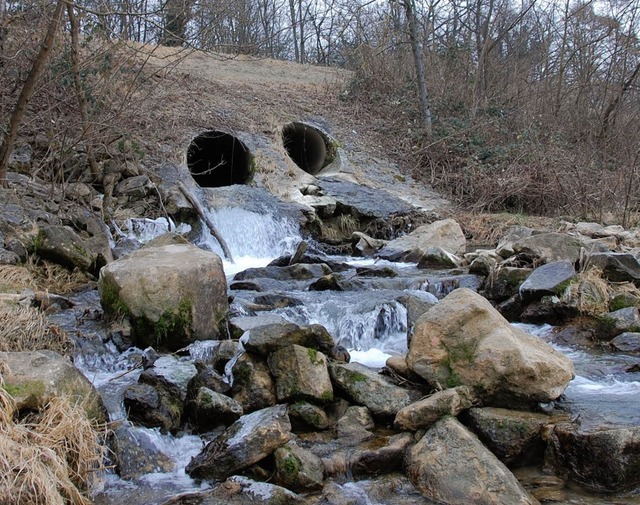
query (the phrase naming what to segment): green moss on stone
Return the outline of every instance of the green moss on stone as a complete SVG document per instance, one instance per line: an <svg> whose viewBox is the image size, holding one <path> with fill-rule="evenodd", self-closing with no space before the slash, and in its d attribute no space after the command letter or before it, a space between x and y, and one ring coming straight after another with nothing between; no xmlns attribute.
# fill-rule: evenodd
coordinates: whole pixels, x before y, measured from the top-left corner
<svg viewBox="0 0 640 505"><path fill-rule="evenodd" d="M115 316L129 316L129 309L119 295L119 292L112 283L103 278L99 285L100 296L103 309L109 314Z"/></svg>
<svg viewBox="0 0 640 505"><path fill-rule="evenodd" d="M15 398L18 397L41 397L46 392L46 385L41 381L26 381L14 384L10 383L5 383L2 387L8 394Z"/></svg>

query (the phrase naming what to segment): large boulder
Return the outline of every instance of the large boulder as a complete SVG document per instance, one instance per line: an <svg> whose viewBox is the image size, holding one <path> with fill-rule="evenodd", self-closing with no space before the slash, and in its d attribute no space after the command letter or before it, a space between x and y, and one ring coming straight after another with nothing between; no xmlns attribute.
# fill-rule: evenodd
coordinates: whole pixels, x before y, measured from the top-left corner
<svg viewBox="0 0 640 505"><path fill-rule="evenodd" d="M43 409L54 397L61 396L69 398L71 402L82 406L85 411L90 418L103 422L107 419L106 412L98 393L89 381L68 359L53 351L47 350L38 351L10 352L0 352L0 365L1 377L4 382L2 386L14 399L18 410L35 411Z"/></svg>
<svg viewBox="0 0 640 505"><path fill-rule="evenodd" d="M214 253L202 250L190 244L174 244L157 247L145 247L126 257L111 263L101 270L98 286L103 307L107 314L127 315L132 324L132 336L136 345L140 347L152 346L176 350L193 341L215 339L224 334L223 324L228 312L227 286L221 259Z"/></svg>
<svg viewBox="0 0 640 505"><path fill-rule="evenodd" d="M573 377L573 364L569 359L538 338L510 325L485 298L468 289L463 288L454 291L427 312L417 321L407 359L408 368L434 386L451 387L466 385L473 391L480 401L488 405L513 407L514 403L527 405L554 400L562 394Z"/></svg>
<svg viewBox="0 0 640 505"><path fill-rule="evenodd" d="M547 295L560 295L562 290L570 281L576 277L576 273L573 264L567 260L563 260L545 264L534 270L531 274L520 286L519 290L520 294L525 301L530 301L539 299Z"/></svg>
<svg viewBox="0 0 640 505"><path fill-rule="evenodd" d="M406 472L413 484L427 497L439 503L450 505L468 504L481 505L533 505L539 502L528 494L513 475L476 437L454 418L446 417L435 424L407 454L406 461Z"/></svg>
<svg viewBox="0 0 640 505"><path fill-rule="evenodd" d="M466 246L466 239L462 230L457 222L452 219L446 219L429 224L420 226L410 233L387 243L376 255L381 258L396 261L418 262L429 249L436 247L454 255L463 253Z"/></svg>
<svg viewBox="0 0 640 505"><path fill-rule="evenodd" d="M375 416L386 417L393 417L401 409L419 398L420 394L394 384L388 379L369 368L358 363L340 364L330 364L329 370L332 381L341 389L356 403L366 406Z"/></svg>
<svg viewBox="0 0 640 505"><path fill-rule="evenodd" d="M186 468L186 472L194 478L202 478L212 480L223 480L238 471L256 463L272 453L291 439L291 426L288 418L286 405L279 405L257 411L242 417L228 428L224 433L205 446L201 453L194 457Z"/></svg>
<svg viewBox="0 0 640 505"><path fill-rule="evenodd" d="M515 241L513 245L513 250L516 254L524 256L528 258L532 261L539 261L546 263L557 261L566 260L574 264L580 259L580 252L583 245L579 239L563 233L542 233L532 235L528 237Z"/></svg>
<svg viewBox="0 0 640 505"><path fill-rule="evenodd" d="M577 430L572 424L566 423L557 424L551 435L551 442L556 460L568 472L570 477L577 482L593 490L600 492L620 492L633 489L640 485L640 427L622 428L588 432Z"/></svg>
<svg viewBox="0 0 640 505"><path fill-rule="evenodd" d="M601 269L605 278L613 282L633 282L640 285L640 263L636 257L629 253L599 252L590 255L587 261L587 265Z"/></svg>
<svg viewBox="0 0 640 505"><path fill-rule="evenodd" d="M78 268L83 271L95 273L109 261L113 260L107 239L102 242L103 247L97 251L95 242L81 236L69 227L56 225L44 225L40 229L32 245L33 252L42 258L50 260L71 269Z"/></svg>

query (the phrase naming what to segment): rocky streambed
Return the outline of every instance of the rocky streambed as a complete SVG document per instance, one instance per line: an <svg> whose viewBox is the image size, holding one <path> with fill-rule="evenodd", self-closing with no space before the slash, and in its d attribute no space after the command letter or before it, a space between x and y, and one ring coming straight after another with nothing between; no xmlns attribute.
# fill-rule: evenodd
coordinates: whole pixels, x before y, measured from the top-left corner
<svg viewBox="0 0 640 505"><path fill-rule="evenodd" d="M158 221L142 223L145 246L139 249L141 233L124 230L116 245L97 226L71 229L53 216L38 216L37 253L100 275L97 287L48 304L49 320L76 339L75 366L53 354L0 354L14 382L29 382L32 373L51 372L50 384L63 384L58 378L72 376L109 414L113 469L94 492L95 503L197 504L230 503L389 504L428 503L637 503L639 483L640 325L635 231L586 223L568 224L551 233L514 226L493 249L468 251L464 234L455 220L407 217L415 210L374 215L347 202L320 197L303 213L309 229L321 213L338 230L348 214L375 237L358 230L342 242L324 228L304 247L298 228L301 208L280 203L274 208L262 193L243 188L239 197L225 199L212 190L200 198L213 202L208 215L222 231L237 262L222 261L220 249L196 219L183 235L159 233ZM16 233L26 209L15 203L3 239L7 260L19 261L28 232ZM34 408L33 395L25 395L23 408ZM359 254L359 258L327 254L338 251ZM24 293L23 300L35 304L38 296ZM175 199L175 218L185 203Z"/></svg>

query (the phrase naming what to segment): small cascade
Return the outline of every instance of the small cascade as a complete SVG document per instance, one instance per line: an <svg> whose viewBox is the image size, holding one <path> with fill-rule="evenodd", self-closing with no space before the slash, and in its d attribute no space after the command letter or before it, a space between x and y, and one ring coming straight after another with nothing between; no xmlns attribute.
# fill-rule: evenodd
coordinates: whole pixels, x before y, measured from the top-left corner
<svg viewBox="0 0 640 505"><path fill-rule="evenodd" d="M228 276L250 267L263 266L273 259L280 256L293 253L297 245L302 239L298 225L285 217L277 217L270 214L260 214L240 208L222 208L208 211L208 216L215 226L217 230L227 243L235 264L229 264L225 261L225 271ZM218 242L211 234L207 227L203 226L202 234L197 243L200 247L206 248L215 252L223 257L222 250Z"/></svg>
<svg viewBox="0 0 640 505"><path fill-rule="evenodd" d="M369 295L363 298L362 293L353 292L332 293L330 298L325 294L308 292L304 298L304 305L279 309L274 312L297 324L321 324L331 333L338 345L346 347L349 351L366 352L375 349L385 354L402 354L406 352L407 312L405 307L397 301L388 301L384 296L380 297Z"/></svg>

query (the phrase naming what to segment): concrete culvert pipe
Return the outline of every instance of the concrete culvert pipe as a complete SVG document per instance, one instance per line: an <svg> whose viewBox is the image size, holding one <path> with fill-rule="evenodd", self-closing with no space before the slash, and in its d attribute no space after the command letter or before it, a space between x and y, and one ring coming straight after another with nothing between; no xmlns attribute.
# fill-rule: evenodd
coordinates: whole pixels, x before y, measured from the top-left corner
<svg viewBox="0 0 640 505"><path fill-rule="evenodd" d="M332 163L335 157L335 148L332 142L328 136L318 129L306 124L299 122L294 122L285 126L282 131L282 136L283 144L287 152L296 165L306 172L312 175L319 175Z"/></svg>
<svg viewBox="0 0 640 505"><path fill-rule="evenodd" d="M253 156L244 143L231 134L219 131L206 131L193 139L187 150L187 165L194 180L202 187L221 187L236 184L246 184L250 182L253 175Z"/></svg>

